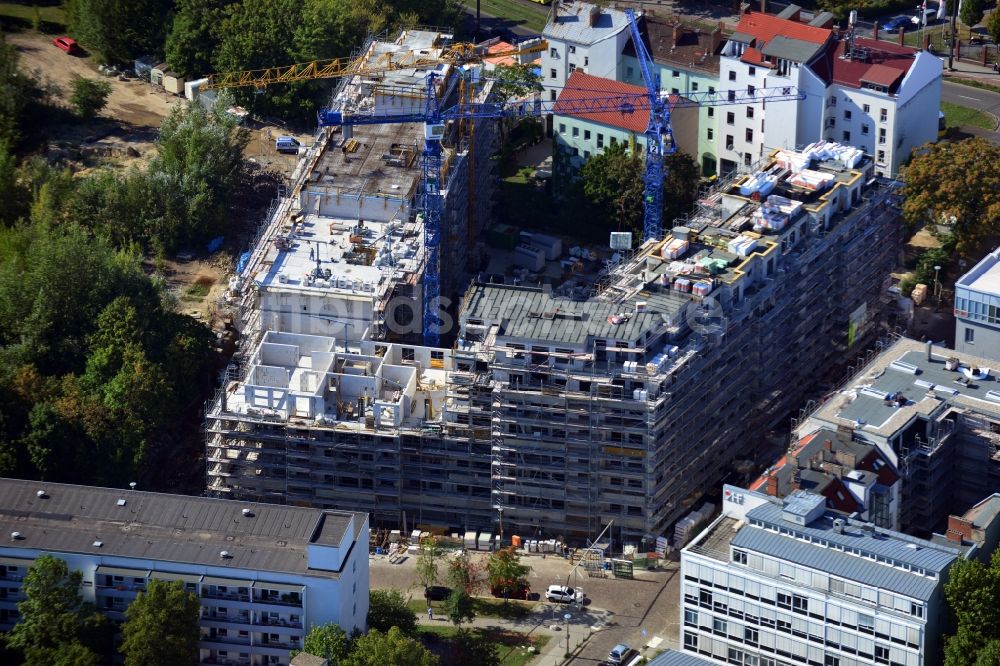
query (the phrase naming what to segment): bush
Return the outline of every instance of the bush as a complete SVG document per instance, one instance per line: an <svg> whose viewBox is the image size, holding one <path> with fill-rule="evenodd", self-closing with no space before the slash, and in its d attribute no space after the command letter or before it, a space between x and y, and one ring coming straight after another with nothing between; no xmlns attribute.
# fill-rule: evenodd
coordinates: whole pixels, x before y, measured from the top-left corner
<svg viewBox="0 0 1000 666"><path fill-rule="evenodd" d="M111 85L106 81L77 77L70 84L72 90L69 100L73 112L77 117L86 119L93 118L106 106L107 98L111 91Z"/></svg>

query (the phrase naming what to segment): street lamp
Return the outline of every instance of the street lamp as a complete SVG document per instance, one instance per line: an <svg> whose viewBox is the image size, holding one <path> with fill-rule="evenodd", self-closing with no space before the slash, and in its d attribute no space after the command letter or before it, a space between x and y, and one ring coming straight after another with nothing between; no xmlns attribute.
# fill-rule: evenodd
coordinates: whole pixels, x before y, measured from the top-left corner
<svg viewBox="0 0 1000 666"><path fill-rule="evenodd" d="M564 614L564 619L566 622L566 654L568 655L570 651L570 643L569 622L572 616L570 613Z"/></svg>
<svg viewBox="0 0 1000 666"><path fill-rule="evenodd" d="M937 299L939 305L940 305L941 289L940 290L939 273L941 266L939 265L934 265L935 275L935 292Z"/></svg>

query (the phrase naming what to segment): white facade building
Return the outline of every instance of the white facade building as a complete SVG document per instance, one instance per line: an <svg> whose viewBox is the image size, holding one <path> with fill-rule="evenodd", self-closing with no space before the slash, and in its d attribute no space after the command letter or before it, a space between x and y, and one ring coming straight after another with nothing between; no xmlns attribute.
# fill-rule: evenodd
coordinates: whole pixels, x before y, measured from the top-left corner
<svg viewBox="0 0 1000 666"><path fill-rule="evenodd" d="M874 159L876 174L894 177L914 148L937 139L942 62L930 53L882 41L852 37L821 26L819 19L808 25L797 21L797 11L782 17L747 12L723 49L720 66L720 89L741 90L793 85L806 97L796 103L774 103L721 109L716 136L723 171L748 166L772 149L793 149L822 140L835 141L861 148Z"/></svg>
<svg viewBox="0 0 1000 666"><path fill-rule="evenodd" d="M1000 247L986 256L956 282L954 312L956 319L955 348L958 351L1000 361Z"/></svg>
<svg viewBox="0 0 1000 666"><path fill-rule="evenodd" d="M945 603L943 589L951 563L973 552L974 548L922 540L825 512L823 497L801 491L781 500L725 485L722 515L682 551L681 568L683 577L681 642L684 650L723 663L768 666L799 664L813 666L852 666L863 664L918 666L934 659L939 646L941 620Z"/></svg>
<svg viewBox="0 0 1000 666"><path fill-rule="evenodd" d="M301 649L305 634L314 626L335 622L348 632L365 629L369 586L368 556L368 514L9 479L0 479L0 503L6 510L0 521L7 538L0 549L0 629L8 630L18 621L17 602L24 598L20 588L32 561L43 553L65 560L70 569L82 572L82 597L119 622L130 602L153 580L180 581L200 598L202 606L200 653L201 663L258 666L289 663L289 650Z"/></svg>
<svg viewBox="0 0 1000 666"><path fill-rule="evenodd" d="M605 8L577 0L567 2L554 3L548 22L543 31L543 37L548 43L548 49L543 52L541 62L543 93L545 99L556 100L572 72L579 70L594 76L616 80L622 50L630 35L627 15L621 11Z"/></svg>

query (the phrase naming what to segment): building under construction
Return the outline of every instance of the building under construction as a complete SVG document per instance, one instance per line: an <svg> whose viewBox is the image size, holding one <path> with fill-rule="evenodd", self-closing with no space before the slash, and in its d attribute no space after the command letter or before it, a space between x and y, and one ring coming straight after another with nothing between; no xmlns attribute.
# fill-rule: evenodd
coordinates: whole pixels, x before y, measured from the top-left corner
<svg viewBox="0 0 1000 666"><path fill-rule="evenodd" d="M773 153L758 169L722 182L665 239L648 242L608 270L596 293L566 284L537 286L473 282L458 307L458 340L450 350L421 347L379 325L385 304L416 291L421 278L421 220L412 214L416 173L404 158L398 167L389 164L392 146L413 145L422 128L390 125L352 136L324 135L309 153L291 197L276 211L241 276L245 347L207 413L209 491L216 495L369 511L376 525L474 529L583 541L614 520L611 539L632 544L659 535L744 460L754 461L754 446L844 360L875 340L887 302L886 278L898 255L900 226L893 182L873 177L871 159L836 143ZM349 181L341 171L354 140L376 169ZM463 220L466 197L447 191L446 219Z"/></svg>

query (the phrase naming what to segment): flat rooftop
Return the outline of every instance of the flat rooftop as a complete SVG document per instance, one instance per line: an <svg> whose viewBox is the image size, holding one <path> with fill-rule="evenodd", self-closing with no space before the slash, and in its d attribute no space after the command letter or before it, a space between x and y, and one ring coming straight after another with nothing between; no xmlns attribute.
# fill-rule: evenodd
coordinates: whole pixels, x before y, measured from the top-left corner
<svg viewBox="0 0 1000 666"><path fill-rule="evenodd" d="M929 415L946 405L962 406L978 411L1000 415L1000 382L997 378L998 368L991 367L991 361L940 347L934 347L929 361L925 343L903 337L879 355L851 384L840 391L815 413L816 418L829 422L846 424L883 436L890 436L917 415ZM957 358L960 364L956 370L949 370L944 366L949 358Z"/></svg>
<svg viewBox="0 0 1000 666"><path fill-rule="evenodd" d="M345 139L343 135L334 135L306 180L306 185L321 185L334 188L338 191L352 194L381 195L388 197L407 199L414 194L421 176L418 157L422 148L423 127L415 123L394 123L379 125L360 125L353 127L353 139Z"/></svg>
<svg viewBox="0 0 1000 666"><path fill-rule="evenodd" d="M1000 295L1000 247L986 256L956 282L956 285L987 294Z"/></svg>
<svg viewBox="0 0 1000 666"><path fill-rule="evenodd" d="M5 533L20 532L20 539L8 542L6 548L109 556L211 567L334 577L336 573L308 568L307 545L336 545L346 537L351 544L367 520L367 514L197 497L0 478L0 527ZM220 558L221 549L229 552L229 559ZM243 516L243 509L251 509L252 516Z"/></svg>

